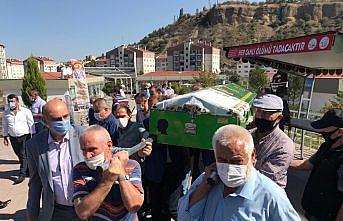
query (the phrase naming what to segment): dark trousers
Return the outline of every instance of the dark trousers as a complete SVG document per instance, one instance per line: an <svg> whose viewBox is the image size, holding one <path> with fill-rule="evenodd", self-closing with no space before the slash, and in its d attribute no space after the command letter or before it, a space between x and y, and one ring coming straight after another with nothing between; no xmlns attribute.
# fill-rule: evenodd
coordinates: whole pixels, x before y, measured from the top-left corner
<svg viewBox="0 0 343 221"><path fill-rule="evenodd" d="M25 177L28 167L28 166L26 154L26 148L25 143L28 138L29 138L29 134L18 137L14 137L10 136L10 141L13 149L19 160L20 164L20 171L19 175L24 175Z"/></svg>
<svg viewBox="0 0 343 221"><path fill-rule="evenodd" d="M174 167L170 167L166 166L165 172L162 183L149 182L149 189L150 201L152 220L155 221L170 221L171 217L172 218L177 221L177 210L178 202L182 194L182 177L180 177L179 172Z"/></svg>
<svg viewBox="0 0 343 221"><path fill-rule="evenodd" d="M75 211L73 206L66 206L58 204L55 203L54 211L53 214L52 221L80 221L80 220Z"/></svg>

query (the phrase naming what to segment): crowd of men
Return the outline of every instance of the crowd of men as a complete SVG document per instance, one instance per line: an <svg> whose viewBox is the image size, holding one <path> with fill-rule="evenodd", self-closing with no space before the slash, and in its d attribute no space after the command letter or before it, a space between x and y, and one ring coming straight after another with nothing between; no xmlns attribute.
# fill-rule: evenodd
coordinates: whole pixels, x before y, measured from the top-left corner
<svg viewBox="0 0 343 221"><path fill-rule="evenodd" d="M70 125L70 113L65 102L60 99L54 99L47 102L43 101L36 90L30 91L31 106L30 110L20 105L18 97L12 93L7 98L9 108L3 113L2 121L4 142L6 147L10 143L20 162L20 172L14 184L21 183L28 174L30 178L27 205L27 220L126 220L200 220L301 220L290 202L284 189L287 184L287 169L312 170L303 194L302 203L306 218L311 221L343 221L343 109L334 109L329 111L319 120L313 122L312 126L320 132L325 140L316 153L309 160L294 160L295 144L282 130L283 124L284 102L279 96L267 93L256 98L253 104L255 129L249 131L237 125L226 125L216 130L212 140L213 151L195 149L158 143L153 135L149 134L149 121L151 108L160 101L175 96L171 83L165 84L160 88L148 83L144 86L144 90L134 96L136 104L136 119L132 119L132 109L126 105L114 104L112 98L91 98L91 106L89 110L89 127ZM146 146L132 155L118 148L130 148L141 143ZM5 207L9 202L0 202L0 209ZM193 90L202 90L201 86L195 86ZM146 141L150 136L155 142Z"/></svg>

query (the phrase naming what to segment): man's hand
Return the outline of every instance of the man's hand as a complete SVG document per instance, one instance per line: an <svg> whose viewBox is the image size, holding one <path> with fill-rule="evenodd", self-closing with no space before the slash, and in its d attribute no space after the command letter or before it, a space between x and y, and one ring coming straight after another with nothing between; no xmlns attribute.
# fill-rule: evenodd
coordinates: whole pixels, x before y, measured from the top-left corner
<svg viewBox="0 0 343 221"><path fill-rule="evenodd" d="M152 143L150 142L146 142L146 146L142 149L138 151L138 156L143 158L149 156L151 154L152 150ZM141 140L144 141L144 139Z"/></svg>
<svg viewBox="0 0 343 221"><path fill-rule="evenodd" d="M5 137L3 142L5 146L8 146L9 144L9 142L7 137Z"/></svg>
<svg viewBox="0 0 343 221"><path fill-rule="evenodd" d="M108 169L104 171L103 176L103 180L105 181L112 182L112 183L117 180L119 176L123 176L126 175L126 171L125 169L127 165L129 159L128 152L126 151L120 151L113 155Z"/></svg>
<svg viewBox="0 0 343 221"><path fill-rule="evenodd" d="M211 176L213 172L216 172L217 173L216 163L212 163L212 164L206 167L205 169L205 173L203 182L206 182L207 185L207 179ZM215 181L215 184L218 184L220 180L219 176L217 174L214 178L213 176L213 180Z"/></svg>

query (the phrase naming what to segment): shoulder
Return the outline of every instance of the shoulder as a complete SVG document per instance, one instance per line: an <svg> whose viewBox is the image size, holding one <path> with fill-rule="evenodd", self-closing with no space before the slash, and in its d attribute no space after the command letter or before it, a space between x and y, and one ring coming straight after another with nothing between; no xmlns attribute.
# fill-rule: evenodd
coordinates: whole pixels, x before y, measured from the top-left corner
<svg viewBox="0 0 343 221"><path fill-rule="evenodd" d="M80 136L81 136L86 128L83 126L75 126L75 125L71 127L73 131L74 131Z"/></svg>
<svg viewBox="0 0 343 221"><path fill-rule="evenodd" d="M135 171L139 170L140 172L141 168L140 165L137 161L133 160L129 160L127 165L126 168L127 173L129 173L129 174L134 172Z"/></svg>
<svg viewBox="0 0 343 221"><path fill-rule="evenodd" d="M257 171L256 172L256 177L258 188L260 188L261 191L260 191L259 195L264 195L267 200L270 200L276 202L287 203L289 202L285 191L273 181L269 178Z"/></svg>
<svg viewBox="0 0 343 221"><path fill-rule="evenodd" d="M45 143L47 144L49 130L48 129L44 129L30 139L26 141L27 151L30 151L34 149L38 149L41 148L43 143Z"/></svg>
<svg viewBox="0 0 343 221"><path fill-rule="evenodd" d="M31 114L31 112L28 108L24 107L20 107L20 108L23 112L27 114Z"/></svg>
<svg viewBox="0 0 343 221"><path fill-rule="evenodd" d="M3 113L3 116L6 115L10 114L11 110L10 112L10 109L6 109Z"/></svg>
<svg viewBox="0 0 343 221"><path fill-rule="evenodd" d="M286 135L281 129L279 132L279 143L281 144L282 148L286 150L286 149L289 150L291 149L294 150L294 143L291 138Z"/></svg>
<svg viewBox="0 0 343 221"><path fill-rule="evenodd" d="M74 166L73 170L78 172L89 171L89 169L85 162L82 162L78 163L78 164Z"/></svg>

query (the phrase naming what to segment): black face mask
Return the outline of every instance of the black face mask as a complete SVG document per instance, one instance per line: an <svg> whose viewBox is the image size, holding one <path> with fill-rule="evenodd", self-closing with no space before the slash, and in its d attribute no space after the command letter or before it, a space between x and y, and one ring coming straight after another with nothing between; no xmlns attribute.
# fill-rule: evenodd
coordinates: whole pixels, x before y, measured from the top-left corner
<svg viewBox="0 0 343 221"><path fill-rule="evenodd" d="M337 128L337 129L331 132L323 132L321 133L325 141L327 142L332 140L330 137L340 128Z"/></svg>
<svg viewBox="0 0 343 221"><path fill-rule="evenodd" d="M264 133L272 130L276 127L275 122L276 121L271 121L259 118L255 118L255 124L257 128L258 131L262 133Z"/></svg>

